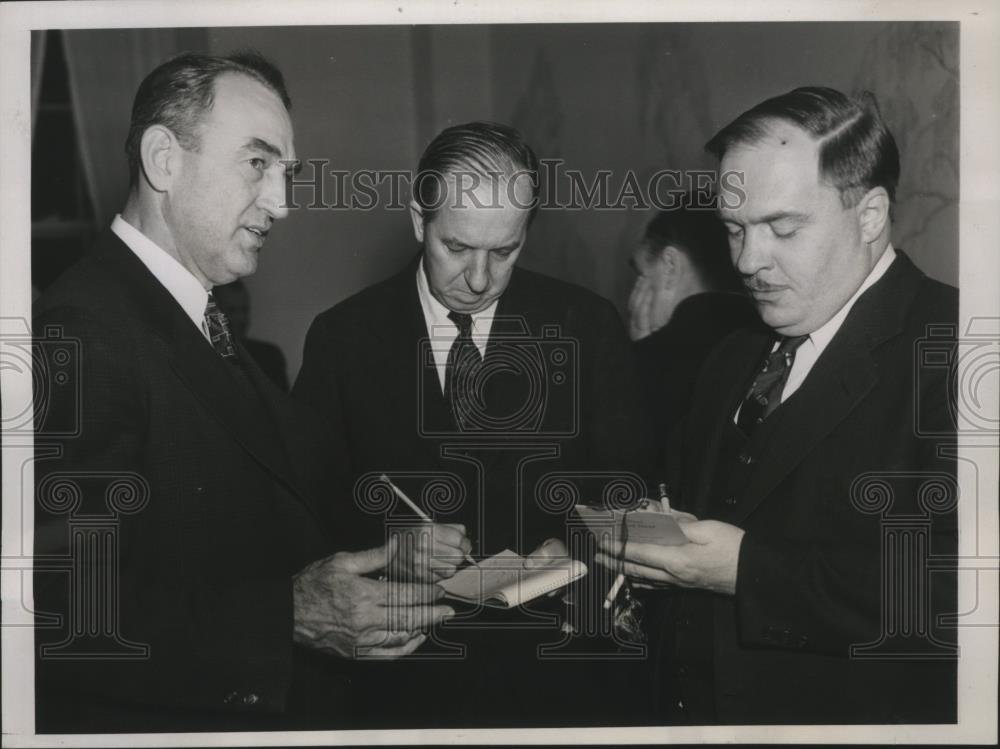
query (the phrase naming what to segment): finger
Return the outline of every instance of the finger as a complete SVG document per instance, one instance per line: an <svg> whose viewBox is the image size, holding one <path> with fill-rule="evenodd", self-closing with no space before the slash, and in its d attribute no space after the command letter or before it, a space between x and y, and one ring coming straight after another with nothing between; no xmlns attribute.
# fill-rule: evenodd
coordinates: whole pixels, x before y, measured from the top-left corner
<svg viewBox="0 0 1000 749"><path fill-rule="evenodd" d="M456 574L457 569L456 565L436 560L430 570L433 578L432 582L452 577Z"/></svg>
<svg viewBox="0 0 1000 749"><path fill-rule="evenodd" d="M333 564L338 570L352 574L361 575L386 568L395 556L398 549L398 537L394 536L385 545L358 552L339 552L331 558Z"/></svg>
<svg viewBox="0 0 1000 749"><path fill-rule="evenodd" d="M382 583L385 589L380 600L383 601L383 605L400 606L409 606L436 601L444 595L444 591L437 586L425 583L414 583L397 582L393 583Z"/></svg>
<svg viewBox="0 0 1000 749"><path fill-rule="evenodd" d="M356 642L356 649L379 647L380 648L396 648L404 646L414 639L425 636L422 632L400 631L391 631L383 629L377 629L365 633L359 636Z"/></svg>
<svg viewBox="0 0 1000 749"><path fill-rule="evenodd" d="M373 647L365 650L364 655L366 657L392 659L403 657L412 653L428 638L425 634L420 634L412 639L404 645L397 647Z"/></svg>
<svg viewBox="0 0 1000 749"><path fill-rule="evenodd" d="M672 515L679 523L683 523L695 521L698 521L698 518L694 515L690 513L682 511L676 510L671 510Z"/></svg>
<svg viewBox="0 0 1000 749"><path fill-rule="evenodd" d="M385 608L387 625L387 629L399 631L403 630L416 631L428 629L446 618L453 617L455 613L451 606L423 604L414 606L393 606Z"/></svg>
<svg viewBox="0 0 1000 749"><path fill-rule="evenodd" d="M667 583L676 585L680 585L681 581L669 573L662 569L632 562L625 562L622 567L622 573L631 580L638 580L650 583Z"/></svg>
<svg viewBox="0 0 1000 749"><path fill-rule="evenodd" d="M686 563L690 557L689 545L671 546L665 546L643 543L627 543L623 553L623 558L627 561L668 571Z"/></svg>
<svg viewBox="0 0 1000 749"><path fill-rule="evenodd" d="M435 556L462 556L472 550L472 543L465 535L463 525L439 525L434 527L433 540L433 547Z"/></svg>
<svg viewBox="0 0 1000 749"><path fill-rule="evenodd" d="M620 561L615 557L603 552L596 552L594 559L596 563L611 570L615 570Z"/></svg>

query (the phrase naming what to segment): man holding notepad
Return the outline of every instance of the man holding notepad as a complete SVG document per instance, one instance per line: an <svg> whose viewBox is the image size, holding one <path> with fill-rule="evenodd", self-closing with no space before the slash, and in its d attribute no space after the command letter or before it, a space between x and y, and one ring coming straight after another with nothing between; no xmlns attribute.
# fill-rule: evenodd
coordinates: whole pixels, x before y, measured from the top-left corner
<svg viewBox="0 0 1000 749"><path fill-rule="evenodd" d="M478 564L506 550L527 557L566 556L566 522L573 504L554 500L547 488L560 470L571 477L604 470L608 475L644 471L645 446L638 429L627 336L613 305L587 290L516 267L538 202L537 158L518 133L505 125L478 122L447 128L430 143L421 159L410 208L414 234L422 249L399 274L363 291L318 316L310 329L294 394L328 420L334 453L347 457L346 494L354 503L328 506L350 536L343 541L360 546L397 534L402 542L391 573L405 579L444 581L452 578L470 555ZM501 725L516 713L521 725L543 725L545 720L601 720L581 702L564 701L577 715L558 716L558 697L545 696L555 686L588 689L594 696L609 686L592 670L544 664L535 653L539 645L560 641L560 629L521 638L530 614L515 612L506 618L484 613L478 617L480 641L467 631L460 634L467 653L420 669L413 664L373 664L357 669L355 683L384 693L385 683L420 681L416 696L387 710L383 699L371 725ZM500 669L517 672L517 688L494 677ZM435 722L434 703L439 697L448 713ZM465 685L461 696L451 694L458 683ZM551 678L537 675L552 666Z"/></svg>

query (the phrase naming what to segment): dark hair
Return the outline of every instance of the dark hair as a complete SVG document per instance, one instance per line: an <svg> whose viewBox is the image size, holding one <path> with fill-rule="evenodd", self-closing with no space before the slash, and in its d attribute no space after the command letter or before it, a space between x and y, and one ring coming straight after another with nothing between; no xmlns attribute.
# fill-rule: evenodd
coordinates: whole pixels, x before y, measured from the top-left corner
<svg viewBox="0 0 1000 749"><path fill-rule="evenodd" d="M478 121L447 128L437 135L426 148L420 160L412 196L422 209L425 223L429 222L442 206L444 176L469 173L482 177L495 178L499 175L510 177L519 174L528 174L532 185L531 214L532 218L538 204L538 159L531 148L516 129L499 123Z"/></svg>
<svg viewBox="0 0 1000 749"><path fill-rule="evenodd" d="M850 97L834 89L822 87L802 87L765 101L745 112L717 133L704 147L720 160L732 146L757 143L768 134L770 127L777 121L791 122L820 140L819 162L820 174L839 190L844 207L856 204L864 193L876 186L883 187L893 202L900 172L899 155L896 143L882 118L874 95L867 91L856 97Z"/></svg>
<svg viewBox="0 0 1000 749"><path fill-rule="evenodd" d="M712 290L727 291L743 290L742 282L732 263L727 233L713 207L714 203L699 199L694 195L687 195L674 207L658 211L645 228L645 250L650 257L655 257L668 245L676 248L687 256L704 284Z"/></svg>
<svg viewBox="0 0 1000 749"><path fill-rule="evenodd" d="M190 53L183 53L158 66L141 83L134 99L130 127L125 144L129 167L131 188L137 185L142 167L140 150L142 135L152 125L161 125L171 130L185 149L196 150L199 143L199 127L206 112L210 110L214 102L214 84L217 77L224 73L237 73L251 77L272 90L281 100L287 110L291 110L291 103L281 71L256 51L249 50L218 56Z"/></svg>

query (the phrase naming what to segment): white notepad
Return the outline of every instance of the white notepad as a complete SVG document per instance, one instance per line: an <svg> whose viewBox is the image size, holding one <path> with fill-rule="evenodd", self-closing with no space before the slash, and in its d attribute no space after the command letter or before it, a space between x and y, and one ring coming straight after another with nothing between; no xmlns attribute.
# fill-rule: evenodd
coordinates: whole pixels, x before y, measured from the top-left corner
<svg viewBox="0 0 1000 749"><path fill-rule="evenodd" d="M501 608L512 608L567 585L587 574L587 566L580 561L564 558L550 559L542 567L525 568L526 559L509 549L479 563L479 568L472 566L465 567L450 578L438 583L450 597L470 602Z"/></svg>
<svg viewBox="0 0 1000 749"><path fill-rule="evenodd" d="M626 513L619 510L610 510L590 507L585 505L575 505L575 511L599 541L604 534L618 540L622 538L622 526L623 520L627 527L627 538L629 543L642 543L666 546L675 545L683 545L689 542L675 519L670 513L648 512L643 511Z"/></svg>

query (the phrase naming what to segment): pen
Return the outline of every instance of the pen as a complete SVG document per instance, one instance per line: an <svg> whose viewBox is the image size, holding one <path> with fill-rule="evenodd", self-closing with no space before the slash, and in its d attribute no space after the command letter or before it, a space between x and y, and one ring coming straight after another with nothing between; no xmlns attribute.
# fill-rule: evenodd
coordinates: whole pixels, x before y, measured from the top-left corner
<svg viewBox="0 0 1000 749"><path fill-rule="evenodd" d="M667 492L665 483L660 483L659 485L660 501L663 507L665 513L670 513L671 511L670 504Z"/></svg>
<svg viewBox="0 0 1000 749"><path fill-rule="evenodd" d="M387 483L398 498L400 499L425 522L433 523L432 518L428 515L418 506L401 490L390 480L386 474L381 474L380 479ZM479 568L478 563L472 558L470 554L466 553L464 557L467 562L475 567Z"/></svg>

